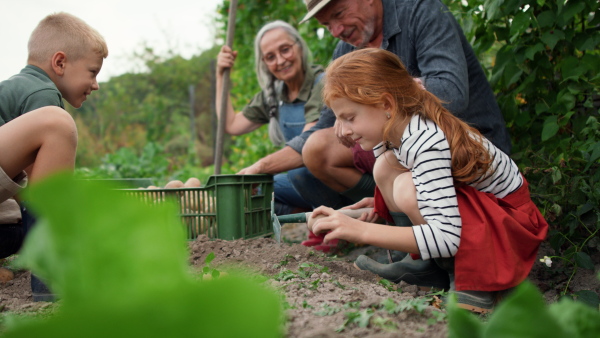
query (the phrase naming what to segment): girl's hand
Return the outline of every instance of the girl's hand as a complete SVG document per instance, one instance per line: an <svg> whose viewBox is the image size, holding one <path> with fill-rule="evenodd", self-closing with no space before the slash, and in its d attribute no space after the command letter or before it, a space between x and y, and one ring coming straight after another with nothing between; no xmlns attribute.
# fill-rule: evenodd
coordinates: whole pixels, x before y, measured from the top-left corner
<svg viewBox="0 0 600 338"><path fill-rule="evenodd" d="M237 56L238 51L234 51L228 46L223 46L220 51L217 57L217 69L216 71L218 76L222 76L225 69L229 69L233 67Z"/></svg>
<svg viewBox="0 0 600 338"><path fill-rule="evenodd" d="M359 201L354 204L341 208L344 209L350 209L369 208L373 208L374 206L374 198L372 197L366 197Z"/></svg>
<svg viewBox="0 0 600 338"><path fill-rule="evenodd" d="M343 145L348 148L352 148L355 144L355 142L351 137L343 135L343 130L342 125L338 122L337 118L336 120L333 127L334 132L337 137L339 142Z"/></svg>
<svg viewBox="0 0 600 338"><path fill-rule="evenodd" d="M324 240L325 245L332 239L342 239L350 242L362 244L362 235L364 232L364 222L358 219L354 219L339 212L331 208L322 206L314 210L308 222L309 230L316 234L326 233ZM366 216L362 215L361 218Z"/></svg>
<svg viewBox="0 0 600 338"><path fill-rule="evenodd" d="M374 208L374 198L370 197L367 197L356 203L342 208L340 209L351 209L370 208ZM370 223L379 223L380 218L377 213L372 209L369 213L365 213L356 219L358 220Z"/></svg>
<svg viewBox="0 0 600 338"><path fill-rule="evenodd" d="M418 84L421 89L425 90L425 88L423 82L421 78L413 78L414 81Z"/></svg>

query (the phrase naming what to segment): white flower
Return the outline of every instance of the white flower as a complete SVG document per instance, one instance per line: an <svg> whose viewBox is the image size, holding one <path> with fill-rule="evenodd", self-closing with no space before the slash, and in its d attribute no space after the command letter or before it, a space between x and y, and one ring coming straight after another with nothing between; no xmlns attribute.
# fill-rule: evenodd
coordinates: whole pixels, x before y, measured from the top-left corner
<svg viewBox="0 0 600 338"><path fill-rule="evenodd" d="M544 263L549 267L551 267L552 263L552 261L550 257L546 256L543 257L545 258L540 259L540 262Z"/></svg>

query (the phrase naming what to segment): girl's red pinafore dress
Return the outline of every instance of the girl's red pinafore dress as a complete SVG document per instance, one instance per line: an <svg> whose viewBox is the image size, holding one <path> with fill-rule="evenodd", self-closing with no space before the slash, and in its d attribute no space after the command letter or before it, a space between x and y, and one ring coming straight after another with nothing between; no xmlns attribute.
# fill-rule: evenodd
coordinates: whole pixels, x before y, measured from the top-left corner
<svg viewBox="0 0 600 338"><path fill-rule="evenodd" d="M489 193L482 192L466 184L456 188L459 212L461 216L462 224L461 240L455 259L455 282L456 290L497 291L514 287L526 279L536 259L538 247L547 235L548 225L536 206L531 200L527 181L523 178L524 183L519 189L504 198L500 199ZM379 216L393 222L378 188L375 190L375 210Z"/></svg>

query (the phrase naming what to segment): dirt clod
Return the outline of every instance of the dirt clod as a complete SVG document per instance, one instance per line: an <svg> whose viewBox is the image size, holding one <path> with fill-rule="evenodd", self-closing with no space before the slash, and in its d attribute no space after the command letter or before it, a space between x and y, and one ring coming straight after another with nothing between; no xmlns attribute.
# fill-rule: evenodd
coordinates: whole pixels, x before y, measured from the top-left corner
<svg viewBox="0 0 600 338"><path fill-rule="evenodd" d="M5 283L14 279L14 275L13 271L10 270L2 267L0 267L0 281L1 283Z"/></svg>

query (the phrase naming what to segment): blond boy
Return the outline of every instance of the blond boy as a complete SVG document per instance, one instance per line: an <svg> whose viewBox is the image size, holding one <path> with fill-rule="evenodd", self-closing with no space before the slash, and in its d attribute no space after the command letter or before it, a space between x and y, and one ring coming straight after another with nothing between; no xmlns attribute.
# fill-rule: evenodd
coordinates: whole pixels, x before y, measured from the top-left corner
<svg viewBox="0 0 600 338"><path fill-rule="evenodd" d="M91 92L100 89L96 78L108 53L106 42L100 34L80 19L67 13L57 13L48 16L41 21L32 33L28 45L28 57L27 66L18 74L0 83L0 159L0 225L0 258L13 254L19 249L27 230L34 221L27 221L30 217L24 214L22 222L15 217L13 196L26 185L28 177L32 184L50 174L61 171L70 171L74 170L77 141L77 130L74 120L64 109L63 98L75 108L79 108Z"/></svg>

